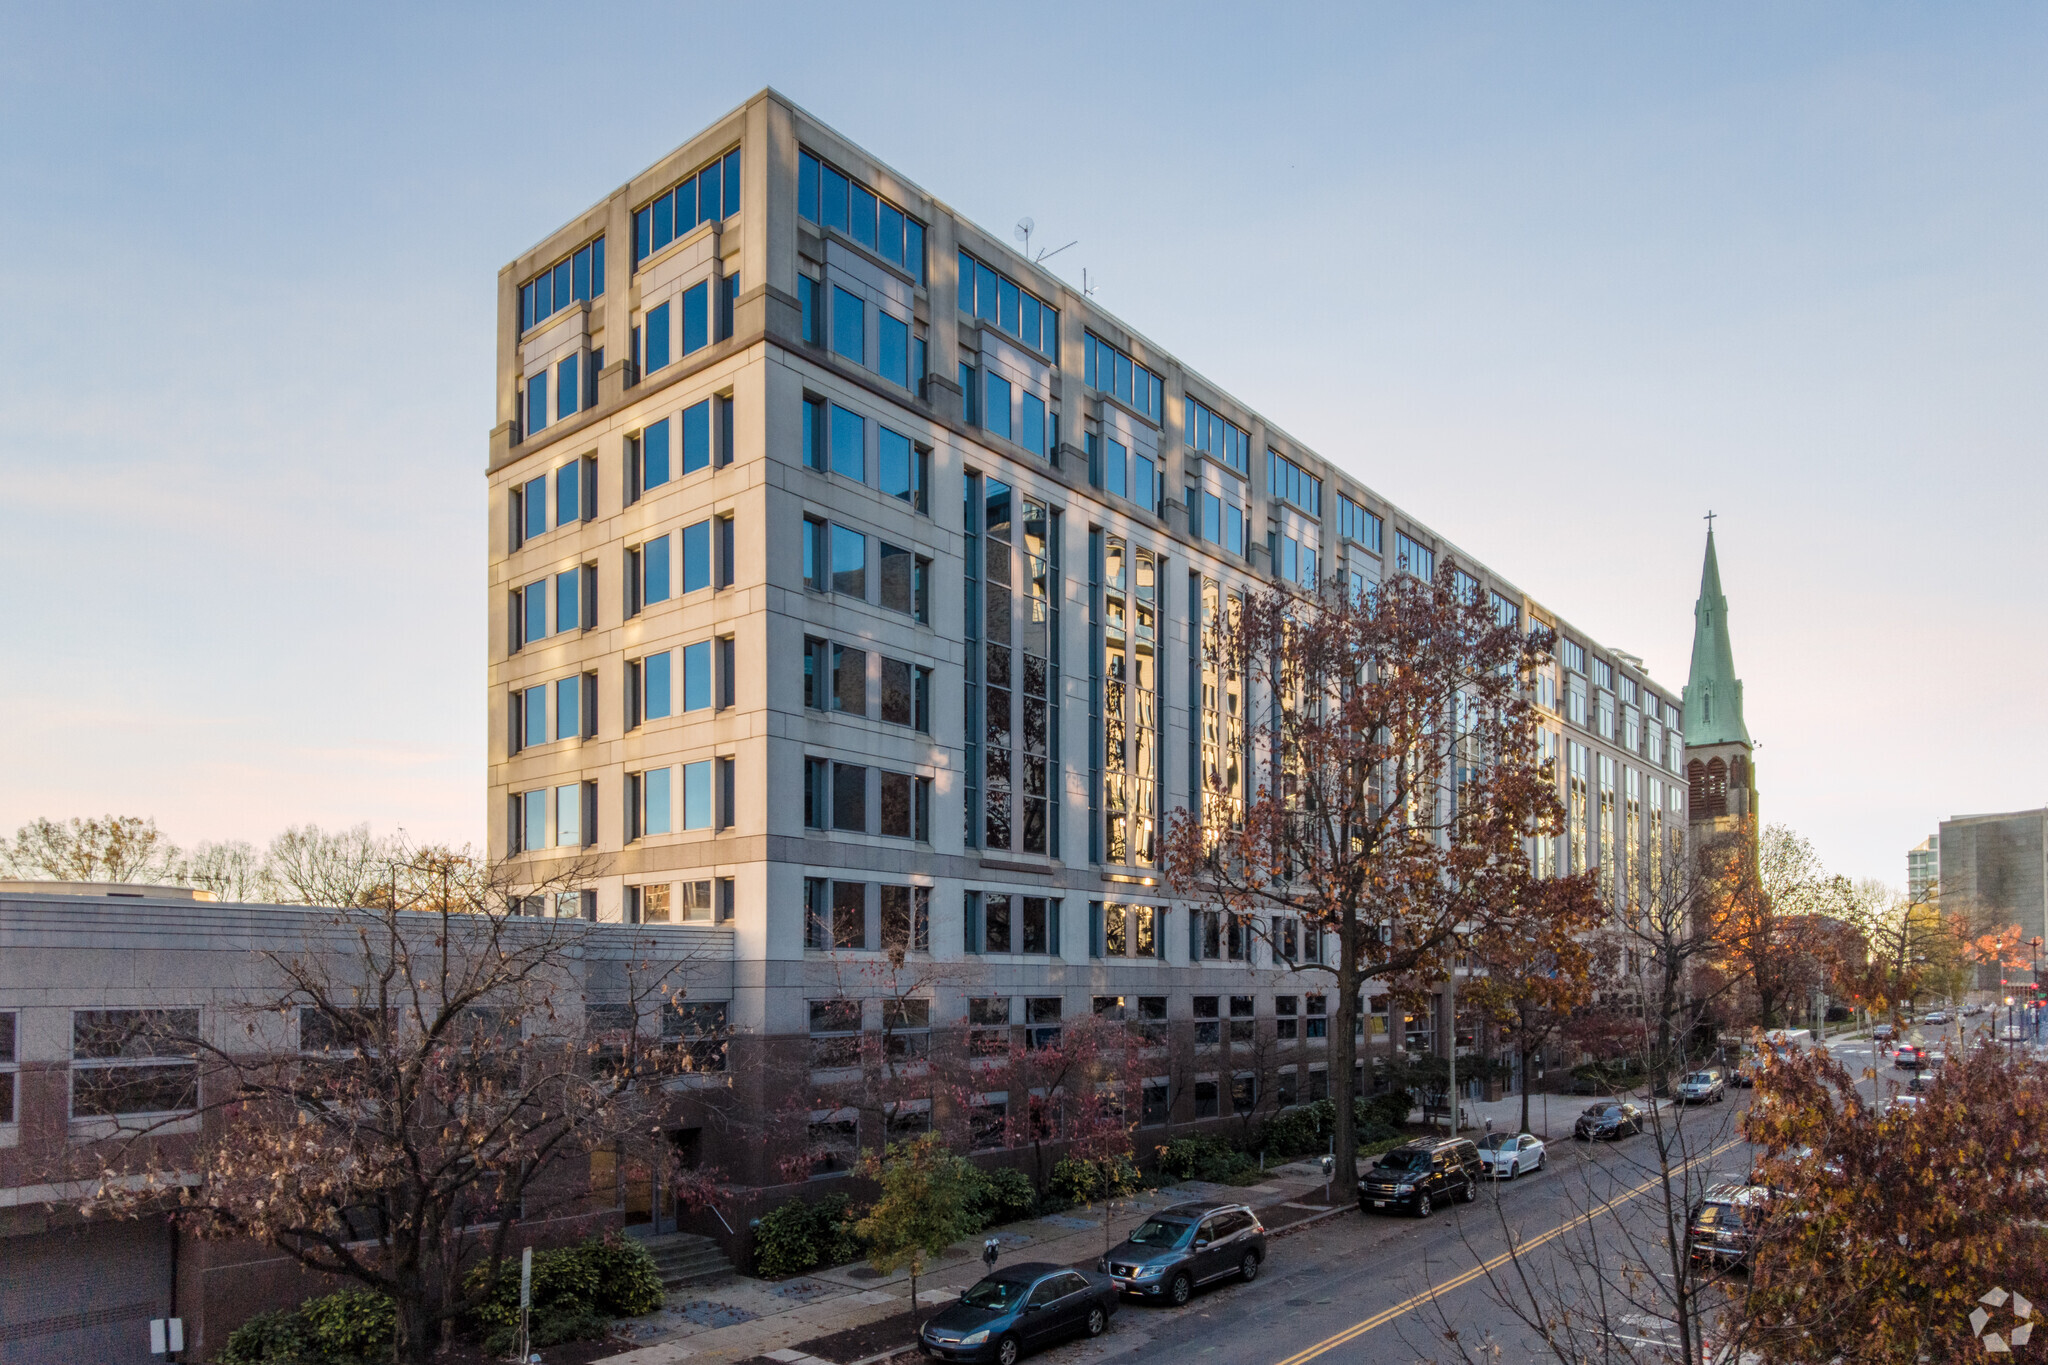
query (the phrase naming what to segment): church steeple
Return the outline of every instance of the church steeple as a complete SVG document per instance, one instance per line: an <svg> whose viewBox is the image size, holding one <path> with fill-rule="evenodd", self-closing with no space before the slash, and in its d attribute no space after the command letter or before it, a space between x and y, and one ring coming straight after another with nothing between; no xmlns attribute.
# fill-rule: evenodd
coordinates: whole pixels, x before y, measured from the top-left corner
<svg viewBox="0 0 2048 1365"><path fill-rule="evenodd" d="M1735 673L1727 621L1727 601L1721 590L1713 533L1710 519L1699 595L1695 608L1695 630L1689 677L1684 696L1685 743L1689 750L1720 744L1735 744L1746 750L1753 746L1743 715L1742 685Z"/></svg>

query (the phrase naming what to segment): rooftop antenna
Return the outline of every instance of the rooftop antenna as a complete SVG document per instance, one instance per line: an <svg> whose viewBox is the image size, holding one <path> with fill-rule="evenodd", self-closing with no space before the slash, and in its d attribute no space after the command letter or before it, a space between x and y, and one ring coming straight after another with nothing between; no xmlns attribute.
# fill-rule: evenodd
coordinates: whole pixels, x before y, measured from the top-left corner
<svg viewBox="0 0 2048 1365"><path fill-rule="evenodd" d="M1063 251L1079 243L1077 238L1058 248L1048 250L1042 248L1033 256L1030 244L1031 235L1035 230L1035 221L1028 216L1019 220L1014 229L1014 235L1024 244L1024 255L1035 264L1040 264Z"/></svg>
<svg viewBox="0 0 2048 1365"><path fill-rule="evenodd" d="M1096 292L1097 286L1090 283L1087 268L1083 267L1083 293L1084 297L1093 297Z"/></svg>

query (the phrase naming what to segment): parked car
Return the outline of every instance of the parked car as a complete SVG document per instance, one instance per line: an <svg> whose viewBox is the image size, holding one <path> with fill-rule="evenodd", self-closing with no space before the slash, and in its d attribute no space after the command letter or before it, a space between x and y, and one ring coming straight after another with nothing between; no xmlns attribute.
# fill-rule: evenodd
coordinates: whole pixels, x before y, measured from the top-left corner
<svg viewBox="0 0 2048 1365"><path fill-rule="evenodd" d="M1974 1004L1966 1007L1962 1013L1965 1018L1971 1018L1979 1016L1985 1013L1987 1007L1981 1004Z"/></svg>
<svg viewBox="0 0 2048 1365"><path fill-rule="evenodd" d="M1359 1181L1357 1187L1360 1211L1409 1208L1419 1217L1428 1217L1436 1206L1456 1198L1468 1203L1475 1201L1484 1169L1477 1146L1471 1139L1426 1139L1408 1143L1384 1153Z"/></svg>
<svg viewBox="0 0 2048 1365"><path fill-rule="evenodd" d="M1676 1099L1682 1103L1720 1103L1726 1099L1726 1077L1719 1068L1708 1068L1689 1073L1681 1078L1676 1089Z"/></svg>
<svg viewBox="0 0 2048 1365"><path fill-rule="evenodd" d="M1024 1262L998 1270L968 1289L960 1299L926 1321L918 1342L923 1355L938 1360L1012 1365L1026 1349L1039 1349L1069 1335L1100 1336L1119 1302L1115 1284L1107 1277L1044 1262Z"/></svg>
<svg viewBox="0 0 2048 1365"><path fill-rule="evenodd" d="M1924 1107L1925 1101L1922 1096L1915 1094L1900 1094L1883 1101L1879 1106L1880 1115L1897 1112L1910 1113Z"/></svg>
<svg viewBox="0 0 2048 1365"><path fill-rule="evenodd" d="M1921 1022L1926 1025L1945 1025L1951 1022L1951 1017L1947 1011L1937 1010L1926 1013Z"/></svg>
<svg viewBox="0 0 2048 1365"><path fill-rule="evenodd" d="M1516 1179L1521 1173L1541 1170L1545 1157L1544 1141L1524 1132L1520 1135L1492 1134L1478 1142L1480 1160L1488 1175L1496 1179Z"/></svg>
<svg viewBox="0 0 2048 1365"><path fill-rule="evenodd" d="M1767 1205L1774 1192L1762 1185L1727 1182L1711 1186L1689 1218L1687 1239L1690 1256L1695 1263L1738 1264L1748 1259L1766 1217Z"/></svg>
<svg viewBox="0 0 2048 1365"><path fill-rule="evenodd" d="M1106 1274L1120 1293L1178 1304L1186 1303L1196 1286L1234 1275L1246 1281L1255 1279L1268 1250L1265 1230L1254 1212L1246 1204L1203 1201L1175 1205L1152 1214L1123 1242L1099 1259L1098 1270Z"/></svg>
<svg viewBox="0 0 2048 1365"><path fill-rule="evenodd" d="M1623 1102L1611 1102L1590 1106L1575 1123L1574 1136L1577 1140L1614 1139L1640 1133L1643 1126L1644 1111L1634 1104Z"/></svg>

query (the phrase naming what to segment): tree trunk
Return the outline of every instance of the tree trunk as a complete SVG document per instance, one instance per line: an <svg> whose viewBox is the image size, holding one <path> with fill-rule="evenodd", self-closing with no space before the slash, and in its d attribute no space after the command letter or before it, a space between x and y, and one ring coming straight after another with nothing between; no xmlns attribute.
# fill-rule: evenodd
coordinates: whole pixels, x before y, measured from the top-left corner
<svg viewBox="0 0 2048 1365"><path fill-rule="evenodd" d="M1348 908L1339 925L1338 1004L1336 1015L1337 1038L1332 1038L1330 1052L1336 1073L1331 1090L1337 1101L1334 1119L1337 1174L1343 1179L1347 1199L1355 1194L1357 1181L1355 1117L1355 1075L1358 980L1358 925L1355 909Z"/></svg>
<svg viewBox="0 0 2048 1365"><path fill-rule="evenodd" d="M433 1330L437 1322L437 1315L431 1313L422 1293L405 1293L395 1299L396 1313L394 1358L404 1365L427 1365L433 1354Z"/></svg>
<svg viewBox="0 0 2048 1365"><path fill-rule="evenodd" d="M1519 1050L1522 1077L1521 1094L1521 1115L1519 1132L1530 1132L1530 1087L1531 1051L1525 1044Z"/></svg>

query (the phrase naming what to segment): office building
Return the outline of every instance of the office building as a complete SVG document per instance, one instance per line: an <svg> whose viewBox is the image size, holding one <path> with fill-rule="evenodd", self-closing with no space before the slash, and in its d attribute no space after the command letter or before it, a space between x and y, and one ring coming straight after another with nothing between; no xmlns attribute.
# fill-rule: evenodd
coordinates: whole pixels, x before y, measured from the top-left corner
<svg viewBox="0 0 2048 1365"><path fill-rule="evenodd" d="M1506 618L1558 627L1558 661L1537 682L1570 822L1551 865L1606 868L1617 893L1639 894L1658 848L1686 827L1682 711L1669 689L1371 487L1360 452L1317 452L1145 335L778 94L765 90L551 234L500 271L496 423L489 446L490 850L528 870L538 912L706 926L733 957L730 1020L776 1061L737 1077L765 1105L848 1030L878 1028L879 1005L833 1006L894 953L940 966L920 1017L1018 1031L1097 1011L1151 1020L1193 1040L1146 1089L1144 1123L1193 1123L1323 1093L1326 977L1282 969L1163 890L1160 833L1206 766L1242 773L1244 699L1202 673L1200 629L1238 593L1273 583L1366 585L1453 559ZM1438 1049L1440 1020L1394 1013L1376 992L1368 1044ZM750 1184L778 1178L765 1145L736 1142L711 1158ZM820 1111L815 1137L846 1121Z"/></svg>
<svg viewBox="0 0 2048 1365"><path fill-rule="evenodd" d="M1939 851L1939 901L1944 912L1966 915L1979 932L1992 932L2017 923L2024 943L2048 933L2044 923L2044 886L2048 886L2048 808L2017 812L1958 816L1941 822L1936 840Z"/></svg>

